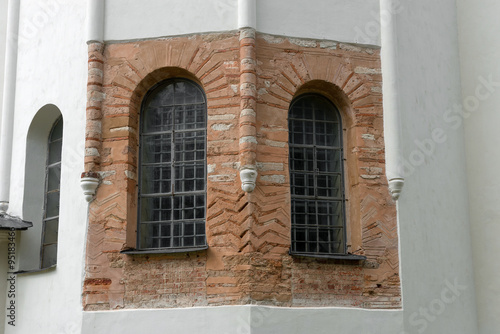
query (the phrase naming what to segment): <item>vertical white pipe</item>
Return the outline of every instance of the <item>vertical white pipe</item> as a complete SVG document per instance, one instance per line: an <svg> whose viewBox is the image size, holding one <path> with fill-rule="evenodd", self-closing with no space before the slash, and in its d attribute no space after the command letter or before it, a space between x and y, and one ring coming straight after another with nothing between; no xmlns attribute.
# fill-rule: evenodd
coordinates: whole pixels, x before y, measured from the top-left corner
<svg viewBox="0 0 500 334"><path fill-rule="evenodd" d="M6 49L4 86L2 112L0 151L0 212L6 212L9 205L10 185L12 154L13 126L15 106L16 80L17 68L18 41L20 2L19 0L9 0L8 5L7 28L7 44Z"/></svg>
<svg viewBox="0 0 500 334"><path fill-rule="evenodd" d="M240 29L245 28L249 28L256 29L256 0L238 0L238 28Z"/></svg>
<svg viewBox="0 0 500 334"><path fill-rule="evenodd" d="M396 13L397 7L393 0L380 0L381 32L381 56L383 83L384 130L385 136L386 166L386 173L391 193L394 200L398 199L404 184L404 180L401 145L401 137L400 110L398 100L398 79L397 50Z"/></svg>
<svg viewBox="0 0 500 334"><path fill-rule="evenodd" d="M88 0L87 7L87 44L89 44L97 42L102 43L104 40L104 22L105 4L105 0Z"/></svg>

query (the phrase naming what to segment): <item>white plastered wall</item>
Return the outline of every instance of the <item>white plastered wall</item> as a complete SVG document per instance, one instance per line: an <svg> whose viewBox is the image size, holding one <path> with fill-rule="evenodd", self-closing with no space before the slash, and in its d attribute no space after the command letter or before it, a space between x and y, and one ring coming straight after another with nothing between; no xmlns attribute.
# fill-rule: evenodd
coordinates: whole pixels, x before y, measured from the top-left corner
<svg viewBox="0 0 500 334"><path fill-rule="evenodd" d="M350 43L356 43L370 45L380 45L379 12L379 0L313 0L307 1L307 6L303 0L256 0L257 16L257 31L270 34L304 38L324 39ZM186 0L181 2L174 0L150 0L146 1L128 0L107 0L105 10L105 26L104 39L109 41L143 39L206 32L229 31L238 29L238 0L220 0L216 1L196 0Z"/></svg>
<svg viewBox="0 0 500 334"><path fill-rule="evenodd" d="M499 134L500 114L500 22L498 18L500 3L495 0L480 0L470 1L458 0L460 48L462 79L462 88L465 108L464 115L466 146L471 225L475 279L477 298L479 333L484 334L495 334L499 332L500 324L500 264L497 257L500 252L500 243L498 239L500 234L500 181L498 170L500 163L500 138Z"/></svg>
<svg viewBox="0 0 500 334"><path fill-rule="evenodd" d="M324 334L337 333L343 333L398 334L402 333L402 310L381 311L339 308L280 308L245 305L246 306L233 306L201 308L158 310L124 310L112 312L85 312L83 323L83 334L102 334L117 333L124 334L147 333L156 334L165 333L165 328L170 332L180 334L205 333L230 334L293 334L316 333Z"/></svg>
<svg viewBox="0 0 500 334"><path fill-rule="evenodd" d="M303 38L323 39L351 43L370 45L380 45L379 10L379 0L351 0L347 1L341 0L257 0L257 30L264 33Z"/></svg>
<svg viewBox="0 0 500 334"><path fill-rule="evenodd" d="M105 6L105 20L104 39L110 41L123 40L146 39L167 36L172 36L203 32L228 31L237 29L237 0L229 0L208 1L204 0L150 0L146 1L128 0L107 0Z"/></svg>
<svg viewBox="0 0 500 334"><path fill-rule="evenodd" d="M408 161L420 148L414 140L421 142L431 138L435 129L444 129L447 140L435 144L433 148L406 178L406 185L399 203L402 280L404 291L404 310L375 311L337 308L319 309L276 309L273 315L262 320L267 311L255 311L242 307L199 308L172 310L135 310L108 312L81 312L81 293L86 223L86 205L79 187L79 175L83 167L85 117L86 49L84 37L85 1L69 0L54 0L61 5L58 10L42 9L38 0L22 0L20 35L28 41L20 44L15 127L15 138L11 206L12 214L22 214L26 136L33 115L45 104L52 103L60 109L65 119L62 175L58 265L56 270L18 277L18 316L15 328L7 326L6 333L79 333L83 319L83 333L136 333L140 331L161 332L168 328L179 333L207 332L206 326L219 333L233 333L240 327L242 333L304 333L303 324L313 318L317 320L307 331L330 334L332 327L343 333L403 333L415 333L426 324L424 333L476 333L476 316L469 232L462 129L453 129L443 115L448 108L461 99L454 0L401 1L404 5L398 17L401 101L403 132L403 150ZM268 1L258 0L257 29L267 33L306 38L318 38L378 46L378 1L351 1L347 2L319 0L305 7L297 7L305 2L278 0ZM107 0L106 9L105 40L125 40L213 31L236 30L237 1L184 1L172 11L158 10L163 1ZM420 314L420 309L444 306L439 315L428 318ZM307 20L290 23L298 10ZM450 286L457 290L456 298L448 303L442 299L451 300ZM201 12L214 20L197 20ZM238 318L248 322L242 328L238 323ZM180 14L191 11L193 19ZM335 11L318 10L335 6ZM43 13L51 19L45 22ZM277 18L289 17L286 22ZM297 31L302 23L305 28Z"/></svg>
<svg viewBox="0 0 500 334"><path fill-rule="evenodd" d="M58 0L50 1L22 0L21 9L15 121L10 207L10 213L21 216L23 212L23 203L25 174L26 140L29 127L34 116L44 105L52 104L61 110L64 118L64 134L63 138L58 262L56 269L28 275L18 275L16 285L16 327L6 325L5 333L80 333L82 317L81 291L84 263L84 251L86 227L87 205L80 190L79 181L83 166L87 70L87 50L84 34L86 1Z"/></svg>
<svg viewBox="0 0 500 334"><path fill-rule="evenodd" d="M398 206L405 332L410 333L463 333L472 334L477 333L477 325L473 276L466 177L463 126L450 121L450 112L454 105L461 102L460 71L455 0L420 0L416 1L398 1L401 5L396 18L396 28L398 41L399 105L401 116L403 156L405 160L405 184Z"/></svg>
<svg viewBox="0 0 500 334"><path fill-rule="evenodd" d="M0 106L2 105L3 99L4 74L6 45L7 41L6 35L7 21L7 8L8 0L0 0Z"/></svg>

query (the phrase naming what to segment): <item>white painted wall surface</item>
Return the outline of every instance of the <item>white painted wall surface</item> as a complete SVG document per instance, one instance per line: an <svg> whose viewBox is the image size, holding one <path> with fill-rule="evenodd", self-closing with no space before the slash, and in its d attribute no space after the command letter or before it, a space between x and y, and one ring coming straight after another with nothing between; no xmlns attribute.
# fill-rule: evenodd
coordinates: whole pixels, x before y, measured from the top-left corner
<svg viewBox="0 0 500 334"><path fill-rule="evenodd" d="M235 30L238 25L237 21L238 15L237 0L220 0L216 1L198 0L150 0L146 1L128 0L106 0L105 11L105 26L104 39L108 41L120 40L147 39L166 36L172 36L203 32L209 32Z"/></svg>
<svg viewBox="0 0 500 334"><path fill-rule="evenodd" d="M379 0L309 0L306 7L303 0L257 0L257 30L265 33L295 37L333 40L350 43L357 43L371 45L380 45L379 10ZM104 38L108 41L142 39L166 36L173 36L193 33L236 30L239 26L237 21L238 15L238 0L220 0L216 1L196 0L177 1L173 0L150 0L146 1L126 0L107 0L105 12L105 29Z"/></svg>
<svg viewBox="0 0 500 334"><path fill-rule="evenodd" d="M6 45L7 41L6 37L7 19L7 8L8 0L0 0L0 106L2 105L3 97L4 73L5 59Z"/></svg>
<svg viewBox="0 0 500 334"><path fill-rule="evenodd" d="M453 105L461 103L460 71L455 0L420 0L416 1L399 1L401 8L396 17L396 24L398 35L399 99L402 127L402 149L407 167L404 189L398 203L404 317L405 331L409 333L449 334L462 333L477 334L477 323L471 249L463 128L462 123L456 124L450 120Z"/></svg>
<svg viewBox="0 0 500 334"><path fill-rule="evenodd" d="M498 239L500 235L500 180L498 169L500 162L500 138L499 134L500 114L500 22L497 17L500 12L500 3L495 0L482 0L470 1L458 0L460 48L463 98L469 103L465 119L467 164L473 253L478 312L479 332L483 334L495 334L499 332L500 324L500 264L497 257L500 252L500 243Z"/></svg>
<svg viewBox="0 0 500 334"><path fill-rule="evenodd" d="M295 37L333 40L342 42L372 45L380 45L379 6L379 0L307 0L257 0L257 30L265 33Z"/></svg>
<svg viewBox="0 0 500 334"><path fill-rule="evenodd" d="M48 2L33 0L22 0L21 7L20 40L19 49L16 104L10 212L21 216L23 207L26 136L32 119L41 107L49 103L56 105L62 112L64 119L64 134L63 138L58 263L56 269L29 275L21 275L17 276L16 297L17 314L15 327L7 325L4 333L30 333L71 334L80 332L82 315L81 291L84 263L84 248L85 242L87 206L80 189L79 182L83 166L87 68L87 48L85 42L85 1L56 0Z"/></svg>
<svg viewBox="0 0 500 334"><path fill-rule="evenodd" d="M255 306L240 306L214 307L157 310L124 310L112 312L84 312L82 334L107 334L111 333L130 334L143 333L158 334L166 332L180 334L207 333L228 334L298 334L311 333L322 334L343 333L398 334L402 333L402 310L388 310L384 311L338 308L282 308Z"/></svg>

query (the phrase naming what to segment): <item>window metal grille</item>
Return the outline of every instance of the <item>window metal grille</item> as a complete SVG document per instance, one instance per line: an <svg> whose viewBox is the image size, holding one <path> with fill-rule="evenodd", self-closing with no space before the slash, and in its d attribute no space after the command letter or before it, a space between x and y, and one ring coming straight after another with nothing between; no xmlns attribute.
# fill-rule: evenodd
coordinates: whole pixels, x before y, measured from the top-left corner
<svg viewBox="0 0 500 334"><path fill-rule="evenodd" d="M56 264L57 260L58 227L59 219L60 186L61 164L62 139L63 127L62 118L59 118L54 125L49 135L46 172L45 198L42 234L41 261L41 268L47 268Z"/></svg>
<svg viewBox="0 0 500 334"><path fill-rule="evenodd" d="M193 248L206 246L205 228L206 174L206 102L204 93L198 85L182 78L164 82L150 91L143 104L141 116L140 146L139 211L138 245L140 249Z"/></svg>
<svg viewBox="0 0 500 334"><path fill-rule="evenodd" d="M341 119L337 108L327 99L318 95L304 95L293 101L289 111L289 160L291 192L292 233L291 254L315 255L346 254L345 220L345 206L343 172L343 152Z"/></svg>

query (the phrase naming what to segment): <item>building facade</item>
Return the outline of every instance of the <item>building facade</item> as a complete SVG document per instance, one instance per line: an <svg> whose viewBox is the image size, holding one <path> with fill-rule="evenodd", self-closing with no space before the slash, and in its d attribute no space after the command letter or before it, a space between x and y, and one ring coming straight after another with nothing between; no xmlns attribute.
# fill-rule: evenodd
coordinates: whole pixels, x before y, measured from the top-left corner
<svg viewBox="0 0 500 334"><path fill-rule="evenodd" d="M0 191L3 213L34 223L32 227L18 231L2 224L3 272L4 333L122 333L175 331L182 333L305 333L496 333L498 306L494 284L500 273L491 257L495 254L495 153L489 145L497 139L491 123L498 85L495 57L500 43L490 26L496 24L487 1L348 1L220 0L216 1L54 0L0 1L0 53L2 94Z"/></svg>

